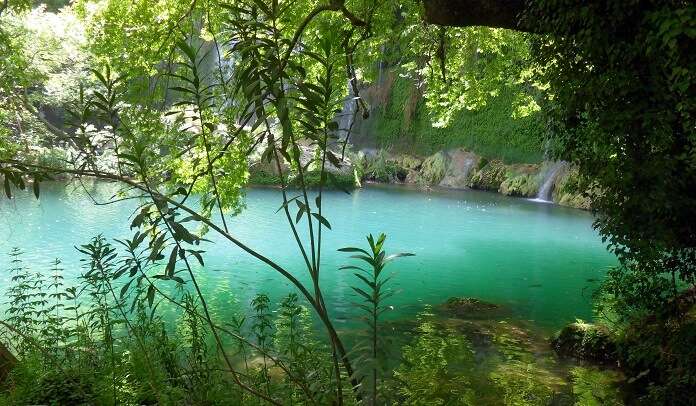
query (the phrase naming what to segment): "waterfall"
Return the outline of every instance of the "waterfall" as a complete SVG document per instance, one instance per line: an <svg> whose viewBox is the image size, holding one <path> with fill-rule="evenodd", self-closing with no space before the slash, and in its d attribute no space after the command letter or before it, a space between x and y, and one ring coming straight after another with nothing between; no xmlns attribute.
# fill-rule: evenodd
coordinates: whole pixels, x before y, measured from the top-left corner
<svg viewBox="0 0 696 406"><path fill-rule="evenodd" d="M565 163L564 161L560 161L553 164L546 173L545 177L541 186L538 192L536 200L548 202L552 201L552 194L555 181L558 176L560 171L564 167Z"/></svg>
<svg viewBox="0 0 696 406"><path fill-rule="evenodd" d="M383 83L384 61L381 59L385 54L385 45L381 45L380 47L380 59L378 65L378 75L377 84L380 85Z"/></svg>
<svg viewBox="0 0 696 406"><path fill-rule="evenodd" d="M339 127L339 131L338 136L339 141L345 140L345 138L349 136L349 130L351 130L351 126L353 125L354 115L356 108L355 96L354 96L352 87L351 80L347 80L348 93L347 97L343 100L343 107L338 120Z"/></svg>

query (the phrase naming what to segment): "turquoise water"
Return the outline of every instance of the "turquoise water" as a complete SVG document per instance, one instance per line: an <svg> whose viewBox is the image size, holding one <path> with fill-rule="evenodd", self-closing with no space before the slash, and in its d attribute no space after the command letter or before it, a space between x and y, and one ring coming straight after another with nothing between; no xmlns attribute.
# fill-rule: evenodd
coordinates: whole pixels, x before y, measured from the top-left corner
<svg viewBox="0 0 696 406"><path fill-rule="evenodd" d="M347 195L341 192L326 193L322 204L333 229L326 232L322 258L322 285L333 316L340 324L355 320L354 295L349 287L355 280L351 273L336 268L351 261L336 249L345 246L363 246L365 234L385 232L388 236L386 247L388 252L411 252L417 256L398 260L387 268L395 273L394 287L400 291L392 300L392 318L411 318L427 304L438 304L453 296L472 296L504 305L512 317L532 321L550 330L576 318L591 319L590 293L616 259L606 251L592 226L592 215L582 211L477 191L434 191L425 193L404 188L371 186ZM79 257L74 247L101 233L108 238L132 237L128 218L136 206L134 200L108 205L95 205L80 185L72 184L42 184L41 198L37 201L29 192L10 200L0 198L0 290L4 292L8 282L9 250L16 246L23 248L25 261L33 269L48 270L54 258L62 259L67 281L72 280L80 273ZM222 312L234 302L248 303L256 293L263 292L276 299L293 289L272 270L230 244L218 239L212 233L207 235L213 242L205 245L205 269L197 268L205 293L213 298L213 305ZM306 280L304 266L282 212L276 213L281 201L280 191L273 189L252 189L247 192L245 211L228 220L231 234ZM88 186L91 194L99 200L107 200L115 190L114 185L101 183Z"/></svg>

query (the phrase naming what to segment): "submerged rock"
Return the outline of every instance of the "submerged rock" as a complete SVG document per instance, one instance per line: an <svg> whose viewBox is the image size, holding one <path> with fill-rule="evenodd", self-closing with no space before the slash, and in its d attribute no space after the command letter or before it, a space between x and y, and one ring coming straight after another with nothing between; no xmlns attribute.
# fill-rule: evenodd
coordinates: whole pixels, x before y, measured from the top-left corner
<svg viewBox="0 0 696 406"><path fill-rule="evenodd" d="M552 339L551 343L557 354L564 356L606 364L614 363L616 360L616 345L606 328L589 323L577 322L566 326Z"/></svg>
<svg viewBox="0 0 696 406"><path fill-rule="evenodd" d="M442 306L443 310L457 317L461 317L484 316L482 315L488 316L490 312L500 310L500 306L474 298L468 297L452 297L445 302Z"/></svg>

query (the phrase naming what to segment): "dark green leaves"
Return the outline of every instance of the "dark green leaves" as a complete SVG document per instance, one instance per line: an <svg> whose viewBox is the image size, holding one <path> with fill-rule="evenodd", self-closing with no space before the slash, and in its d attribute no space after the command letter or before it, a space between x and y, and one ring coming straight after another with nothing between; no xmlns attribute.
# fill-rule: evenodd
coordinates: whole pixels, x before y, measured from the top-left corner
<svg viewBox="0 0 696 406"><path fill-rule="evenodd" d="M34 176L32 186L33 192L36 198L38 199L40 194L40 182L38 177Z"/></svg>
<svg viewBox="0 0 696 406"><path fill-rule="evenodd" d="M174 246L170 254L168 262L165 270L165 274L169 277L173 277L174 275L177 257L178 250L178 246Z"/></svg>
<svg viewBox="0 0 696 406"><path fill-rule="evenodd" d="M11 188L10 187L10 179L6 174L3 182L4 186L4 191L7 198L10 199L12 198Z"/></svg>
<svg viewBox="0 0 696 406"><path fill-rule="evenodd" d="M312 216L316 218L320 223L329 229L331 229L331 226L327 219L318 213L312 213Z"/></svg>
<svg viewBox="0 0 696 406"><path fill-rule="evenodd" d="M190 45L186 42L182 40L177 40L176 43L177 48L179 48L188 58L192 65L196 65L196 53Z"/></svg>

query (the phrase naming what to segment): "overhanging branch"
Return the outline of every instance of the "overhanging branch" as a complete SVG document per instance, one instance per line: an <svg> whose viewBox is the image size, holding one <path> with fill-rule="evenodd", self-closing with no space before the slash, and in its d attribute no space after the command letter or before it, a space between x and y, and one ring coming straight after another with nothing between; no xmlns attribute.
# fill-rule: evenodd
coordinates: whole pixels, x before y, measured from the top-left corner
<svg viewBox="0 0 696 406"><path fill-rule="evenodd" d="M462 27L471 26L482 26L512 29L522 31L534 31L525 25L520 23L520 16L525 8L525 0L424 0L426 22L437 25Z"/></svg>

